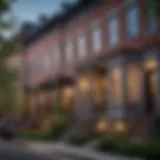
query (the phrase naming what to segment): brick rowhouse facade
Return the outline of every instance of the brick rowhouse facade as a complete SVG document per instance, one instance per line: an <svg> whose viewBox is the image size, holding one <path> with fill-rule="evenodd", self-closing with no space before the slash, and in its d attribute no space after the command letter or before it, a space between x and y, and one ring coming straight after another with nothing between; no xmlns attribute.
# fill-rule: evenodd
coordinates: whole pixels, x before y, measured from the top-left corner
<svg viewBox="0 0 160 160"><path fill-rule="evenodd" d="M159 116L160 110L159 106L160 82L160 74L159 70L160 52L159 44L160 40L160 22L152 10L145 12L145 8L149 3L149 1L141 0L114 0L110 1L104 0L80 0L74 5L65 9L62 13L49 20L42 26L38 27L36 31L25 38L23 54L24 62L24 74L22 82L26 92L27 101L26 106L31 111L41 108L54 107L58 96L61 102L65 101L63 105L72 110L78 119L85 122L90 121L95 123L99 121L99 128L114 131L120 131L125 132L130 135L144 136L148 135L155 117Z"/></svg>

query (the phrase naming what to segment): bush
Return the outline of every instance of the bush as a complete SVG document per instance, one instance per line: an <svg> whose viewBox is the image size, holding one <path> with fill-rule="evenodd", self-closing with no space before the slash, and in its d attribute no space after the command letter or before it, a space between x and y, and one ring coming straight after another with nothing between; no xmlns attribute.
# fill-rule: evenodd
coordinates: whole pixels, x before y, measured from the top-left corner
<svg viewBox="0 0 160 160"><path fill-rule="evenodd" d="M68 123L68 120L66 116L62 115L56 115L58 116L54 116L52 120L52 125L49 131L49 132L51 139L56 140L60 137L66 127Z"/></svg>
<svg viewBox="0 0 160 160"><path fill-rule="evenodd" d="M23 132L22 130L18 136L20 138L34 140L56 140L60 137L64 130L66 125L68 124L67 117L66 117L63 115L55 115L51 120L51 125L50 129L44 131L38 130L28 129L24 129Z"/></svg>
<svg viewBox="0 0 160 160"><path fill-rule="evenodd" d="M98 137L100 134L93 132L82 132L80 133L76 133L71 136L68 142L73 145L82 145Z"/></svg>
<svg viewBox="0 0 160 160"><path fill-rule="evenodd" d="M140 140L135 140L127 138L123 136L118 135L114 135L110 136L111 135L107 135L100 139L100 140L96 146L95 147L96 150L106 152L112 152L120 154L129 155L127 156L145 157L154 160L159 160L160 158L160 143L154 141Z"/></svg>
<svg viewBox="0 0 160 160"><path fill-rule="evenodd" d="M22 139L37 140L49 140L50 137L49 136L48 132L44 132L43 130L43 132L36 130L26 129L22 131L21 132L18 136L18 138Z"/></svg>

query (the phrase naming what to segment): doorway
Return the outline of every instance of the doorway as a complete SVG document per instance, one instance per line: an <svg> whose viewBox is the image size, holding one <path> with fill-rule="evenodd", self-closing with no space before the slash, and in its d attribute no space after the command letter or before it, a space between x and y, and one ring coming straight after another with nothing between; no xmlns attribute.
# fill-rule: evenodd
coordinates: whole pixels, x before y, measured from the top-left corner
<svg viewBox="0 0 160 160"><path fill-rule="evenodd" d="M156 73L154 69L149 69L151 70L146 70L144 74L144 81L145 93L144 91L145 95L145 104L146 102L145 108L145 112L148 116L152 115L155 109L155 105L156 91L155 92L156 86L156 81L155 83L156 77Z"/></svg>

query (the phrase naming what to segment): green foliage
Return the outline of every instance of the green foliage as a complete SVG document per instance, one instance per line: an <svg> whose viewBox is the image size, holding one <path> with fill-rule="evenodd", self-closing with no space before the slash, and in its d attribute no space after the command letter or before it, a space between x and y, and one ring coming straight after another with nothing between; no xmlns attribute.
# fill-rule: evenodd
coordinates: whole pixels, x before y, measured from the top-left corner
<svg viewBox="0 0 160 160"><path fill-rule="evenodd" d="M21 131L19 135L16 136L19 138L33 140L58 140L58 139L61 135L63 133L68 121L67 122L67 117L66 117L63 115L58 115L56 116L55 116L51 119L52 123L50 129L43 131L30 129L26 129L22 131Z"/></svg>
<svg viewBox="0 0 160 160"><path fill-rule="evenodd" d="M95 147L96 150L106 152L111 152L126 155L130 156L143 157L149 158L155 160L159 160L160 158L160 139L159 141L151 140L140 140L130 139L126 137L119 135L107 135L103 137L102 137L98 143Z"/></svg>
<svg viewBox="0 0 160 160"><path fill-rule="evenodd" d="M68 120L66 116L62 115L56 115L58 116L55 115L52 120L52 124L50 129L49 132L50 136L52 140L57 140L61 135L64 131L66 126L67 126L68 122Z"/></svg>
<svg viewBox="0 0 160 160"><path fill-rule="evenodd" d="M35 130L26 129L22 131L21 132L18 136L18 138L22 139L26 139L29 140L27 139L32 140L49 140L50 136L49 138L48 132L44 131L41 131Z"/></svg>
<svg viewBox="0 0 160 160"><path fill-rule="evenodd" d="M93 132L89 131L91 132L87 131L89 132L82 132L73 134L70 138L68 142L73 145L82 145L86 143L99 137L101 134Z"/></svg>
<svg viewBox="0 0 160 160"><path fill-rule="evenodd" d="M9 57L10 55L14 53L16 46L12 38L11 37L7 38L5 35L6 31L11 31L12 27L11 15L10 10L11 12L11 3L14 1L12 0L0 0L0 103L0 112L4 114L11 113L12 113L16 104L15 102L16 98L15 93L14 82L16 78L16 73L9 68L8 67L6 61Z"/></svg>

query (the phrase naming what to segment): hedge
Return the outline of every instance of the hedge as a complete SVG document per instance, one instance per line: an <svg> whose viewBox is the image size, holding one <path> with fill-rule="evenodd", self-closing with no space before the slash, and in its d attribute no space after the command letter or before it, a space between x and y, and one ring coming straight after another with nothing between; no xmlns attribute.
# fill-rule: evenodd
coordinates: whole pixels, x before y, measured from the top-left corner
<svg viewBox="0 0 160 160"><path fill-rule="evenodd" d="M68 123L68 121L66 117L61 115L58 115L53 118L52 118L51 122L51 126L49 130L42 131L38 130L28 129L30 128L22 130L17 136L18 138L34 140L56 140L60 137L63 132L65 128Z"/></svg>
<svg viewBox="0 0 160 160"><path fill-rule="evenodd" d="M89 132L90 131L86 132L82 132L76 133L71 136L68 141L69 144L76 145L82 145L97 138L102 134L104 133L99 134L101 133Z"/></svg>
<svg viewBox="0 0 160 160"><path fill-rule="evenodd" d="M160 160L160 141L150 140L140 140L130 139L123 136L115 135L110 136L109 134L107 137L107 135L100 139L100 140L94 148L99 151L106 152L111 152L126 155L136 157L148 158L152 160Z"/></svg>

